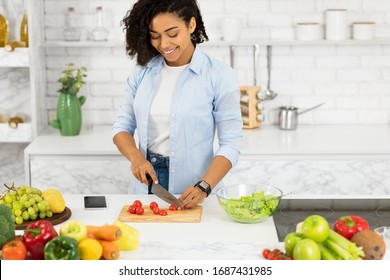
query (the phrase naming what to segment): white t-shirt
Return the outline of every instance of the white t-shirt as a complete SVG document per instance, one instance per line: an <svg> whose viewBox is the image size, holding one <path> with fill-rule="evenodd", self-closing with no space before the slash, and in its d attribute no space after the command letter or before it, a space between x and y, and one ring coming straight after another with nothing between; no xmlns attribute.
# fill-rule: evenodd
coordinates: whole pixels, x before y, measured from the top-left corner
<svg viewBox="0 0 390 280"><path fill-rule="evenodd" d="M153 101L151 106L148 131L148 149L154 152L165 156L169 156L169 118L172 99L179 79L182 73L188 68L189 64L181 66L174 67L167 65L164 60L161 71L159 84Z"/></svg>

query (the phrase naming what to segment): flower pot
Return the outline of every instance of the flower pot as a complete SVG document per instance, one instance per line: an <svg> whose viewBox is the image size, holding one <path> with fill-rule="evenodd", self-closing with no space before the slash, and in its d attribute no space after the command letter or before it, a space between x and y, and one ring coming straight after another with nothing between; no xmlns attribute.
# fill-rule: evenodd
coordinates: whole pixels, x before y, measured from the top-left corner
<svg viewBox="0 0 390 280"><path fill-rule="evenodd" d="M62 136L74 136L79 134L81 129L82 123L82 114L81 107L85 102L86 98L83 96L78 97L74 94L60 93L57 106L57 119L50 121L51 126L60 130Z"/></svg>

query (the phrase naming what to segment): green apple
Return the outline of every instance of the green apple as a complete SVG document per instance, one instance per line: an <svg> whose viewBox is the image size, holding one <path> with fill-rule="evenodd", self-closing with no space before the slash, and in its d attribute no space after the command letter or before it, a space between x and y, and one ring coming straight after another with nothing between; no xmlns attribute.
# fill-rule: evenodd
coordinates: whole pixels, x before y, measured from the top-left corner
<svg viewBox="0 0 390 280"><path fill-rule="evenodd" d="M309 238L317 242L322 242L329 237L330 228L329 224L325 218L319 215L311 215L306 218L303 222L301 231L303 235L307 238Z"/></svg>
<svg viewBox="0 0 390 280"><path fill-rule="evenodd" d="M290 232L292 233L287 234L284 240L284 245L287 255L292 256L294 248L297 242L305 238L304 237L302 234L294 232Z"/></svg>
<svg viewBox="0 0 390 280"><path fill-rule="evenodd" d="M310 239L303 239L299 241L298 241L295 246L293 252L293 259L296 260L320 260L321 258L321 252L319 247L317 243L314 241Z"/></svg>

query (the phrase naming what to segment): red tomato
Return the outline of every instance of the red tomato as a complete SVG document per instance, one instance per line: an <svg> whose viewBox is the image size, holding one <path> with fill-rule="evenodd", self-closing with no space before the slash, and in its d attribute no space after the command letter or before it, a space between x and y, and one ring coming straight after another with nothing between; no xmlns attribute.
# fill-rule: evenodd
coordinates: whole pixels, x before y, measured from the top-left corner
<svg viewBox="0 0 390 280"><path fill-rule="evenodd" d="M160 210L159 213L159 215L164 216L166 216L168 214L166 210Z"/></svg>
<svg viewBox="0 0 390 280"><path fill-rule="evenodd" d="M151 201L149 208L150 206L151 211L152 210L157 207L158 207L158 204L157 203L153 201L152 203Z"/></svg>
<svg viewBox="0 0 390 280"><path fill-rule="evenodd" d="M142 206L142 202L139 200L135 200L133 203L134 206L141 207Z"/></svg>
<svg viewBox="0 0 390 280"><path fill-rule="evenodd" d="M21 239L17 238L5 244L2 248L2 254L4 259L7 260L22 260L26 259L27 254L27 250L25 245Z"/></svg>
<svg viewBox="0 0 390 280"><path fill-rule="evenodd" d="M137 207L136 210L136 214L139 215L143 215L144 213L144 208L142 207Z"/></svg>
<svg viewBox="0 0 390 280"><path fill-rule="evenodd" d="M271 250L266 248L267 249L264 249L262 253L263 257L267 259L269 254L271 253Z"/></svg>
<svg viewBox="0 0 390 280"><path fill-rule="evenodd" d="M174 205L170 205L169 210L174 211L178 210L176 209L178 208Z"/></svg>
<svg viewBox="0 0 390 280"><path fill-rule="evenodd" d="M152 209L153 213L156 215L158 215L160 211L161 210L157 207L156 207Z"/></svg>
<svg viewBox="0 0 390 280"><path fill-rule="evenodd" d="M133 205L132 205L128 207L130 208L128 210L130 214L135 214L136 213L136 209L139 208Z"/></svg>

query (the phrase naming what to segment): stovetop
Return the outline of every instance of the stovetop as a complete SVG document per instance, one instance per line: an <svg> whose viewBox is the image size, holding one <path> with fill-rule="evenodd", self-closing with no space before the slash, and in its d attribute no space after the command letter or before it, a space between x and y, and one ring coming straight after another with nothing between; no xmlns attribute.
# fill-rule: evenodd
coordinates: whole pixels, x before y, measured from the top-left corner
<svg viewBox="0 0 390 280"><path fill-rule="evenodd" d="M320 215L326 218L332 228L336 220L341 216L352 215L360 216L367 220L371 229L382 226L390 226L390 199L367 198L349 199L293 199L287 199L283 198L280 202L279 206L273 217L277 232L279 241L283 242L286 235L291 232L294 232L297 224L301 222L307 217L314 214Z"/></svg>

